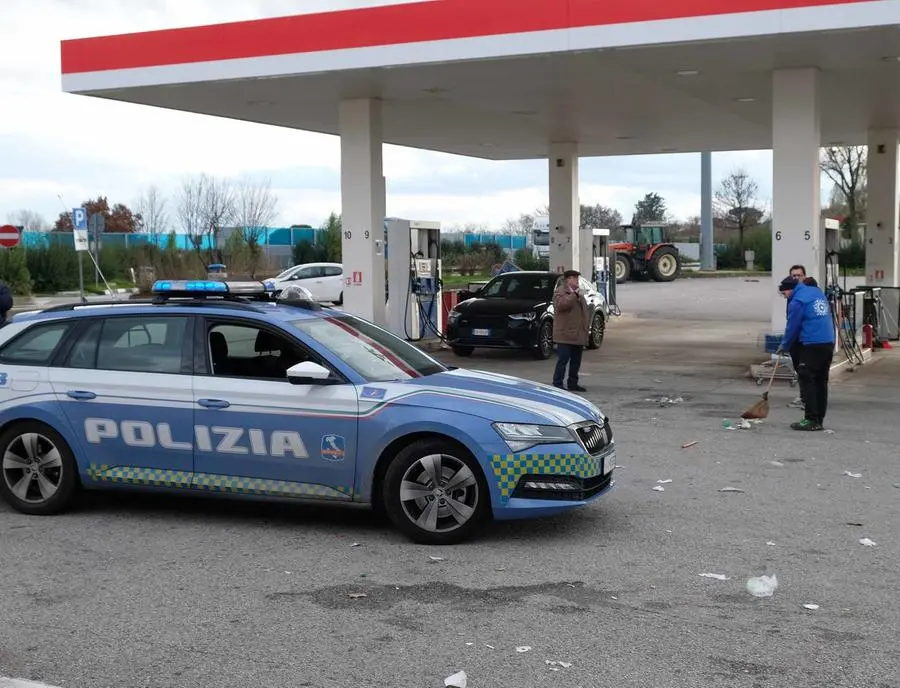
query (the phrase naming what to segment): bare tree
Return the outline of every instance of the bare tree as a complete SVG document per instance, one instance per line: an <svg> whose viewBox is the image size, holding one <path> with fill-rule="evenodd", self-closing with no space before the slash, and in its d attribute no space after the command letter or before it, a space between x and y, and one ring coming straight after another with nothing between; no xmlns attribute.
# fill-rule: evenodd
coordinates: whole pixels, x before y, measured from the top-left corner
<svg viewBox="0 0 900 688"><path fill-rule="evenodd" d="M763 215L763 211L759 206L757 197L758 193L758 185L744 169L737 169L724 178L715 194L715 213L725 227L737 229L739 254L743 258L745 230L759 224Z"/></svg>
<svg viewBox="0 0 900 688"><path fill-rule="evenodd" d="M165 234L168 230L169 219L166 207L167 203L165 198L156 186L150 186L140 196L135 204L135 212L141 216L139 231L145 232L155 237Z"/></svg>
<svg viewBox="0 0 900 688"><path fill-rule="evenodd" d="M223 261L220 240L222 230L234 220L236 205L234 188L229 180L217 178L204 174L184 180L178 196L177 213L180 225L190 237L198 253L204 249L209 263Z"/></svg>
<svg viewBox="0 0 900 688"><path fill-rule="evenodd" d="M840 195L847 210L847 219L845 223L845 229L852 233L857 227L860 220L864 217L866 202L867 172L867 146L846 146L842 147L830 147L823 150L819 167L834 184L836 193Z"/></svg>
<svg viewBox="0 0 900 688"><path fill-rule="evenodd" d="M48 228L47 224L39 214L33 211L24 209L12 213L8 216L10 224L22 227L24 231L30 232L43 231Z"/></svg>
<svg viewBox="0 0 900 688"><path fill-rule="evenodd" d="M250 255L250 274L254 275L259 263L260 253L260 238L265 230L274 220L277 215L278 198L271 188L271 183L268 179L257 181L248 178L244 178L239 182L235 196L234 224L237 229L242 232L246 240Z"/></svg>

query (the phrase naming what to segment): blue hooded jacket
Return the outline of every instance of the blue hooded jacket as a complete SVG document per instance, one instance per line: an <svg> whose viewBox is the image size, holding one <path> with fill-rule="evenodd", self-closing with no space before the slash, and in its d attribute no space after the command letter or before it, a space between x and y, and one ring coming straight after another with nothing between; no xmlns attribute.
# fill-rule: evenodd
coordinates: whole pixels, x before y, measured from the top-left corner
<svg viewBox="0 0 900 688"><path fill-rule="evenodd" d="M827 298L820 288L808 286L800 282L793 291L792 295L789 300L787 324L781 347L786 352L798 341L804 345L825 344L834 344L835 340L834 325L830 306Z"/></svg>

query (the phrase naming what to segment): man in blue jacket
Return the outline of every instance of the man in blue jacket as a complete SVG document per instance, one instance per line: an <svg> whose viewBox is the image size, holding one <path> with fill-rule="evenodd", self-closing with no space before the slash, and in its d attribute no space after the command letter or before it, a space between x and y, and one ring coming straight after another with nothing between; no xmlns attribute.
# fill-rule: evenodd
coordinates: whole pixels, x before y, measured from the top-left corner
<svg viewBox="0 0 900 688"><path fill-rule="evenodd" d="M811 279L801 281L794 277L787 277L780 283L779 290L788 301L788 317L785 333L777 355L789 350L798 342L802 345L797 373L805 408L805 419L791 425L791 429L803 431L822 431L827 408L829 375L835 347L835 332L830 305L826 296Z"/></svg>

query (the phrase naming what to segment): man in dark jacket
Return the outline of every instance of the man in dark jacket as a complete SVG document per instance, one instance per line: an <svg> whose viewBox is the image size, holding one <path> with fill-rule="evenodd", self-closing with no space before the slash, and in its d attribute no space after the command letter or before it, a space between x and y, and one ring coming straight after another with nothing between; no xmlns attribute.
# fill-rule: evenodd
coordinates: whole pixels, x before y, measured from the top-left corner
<svg viewBox="0 0 900 688"><path fill-rule="evenodd" d="M818 287L792 277L786 277L778 287L789 301L787 327L777 355L781 355L799 341L802 345L798 370L798 375L802 398L805 403L805 419L791 425L791 429L805 431L821 431L827 410L829 374L835 347L835 333L831 310L827 297Z"/></svg>
<svg viewBox="0 0 900 688"><path fill-rule="evenodd" d="M583 349L588 343L590 324L589 306L579 287L580 272L573 270L564 272L562 285L555 292L553 300L554 311L553 328L553 338L557 346L558 359L554 372L553 385L562 389L567 366L568 364L568 389L572 391L587 391L578 382Z"/></svg>

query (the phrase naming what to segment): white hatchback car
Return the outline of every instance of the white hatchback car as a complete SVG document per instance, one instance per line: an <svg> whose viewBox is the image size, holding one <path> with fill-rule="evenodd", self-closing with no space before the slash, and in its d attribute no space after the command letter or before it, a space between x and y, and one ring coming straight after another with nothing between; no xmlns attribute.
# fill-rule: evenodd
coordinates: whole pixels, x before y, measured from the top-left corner
<svg viewBox="0 0 900 688"><path fill-rule="evenodd" d="M289 286L300 286L308 290L317 302L343 304L343 271L341 263L308 263L291 267L273 278L276 295Z"/></svg>

